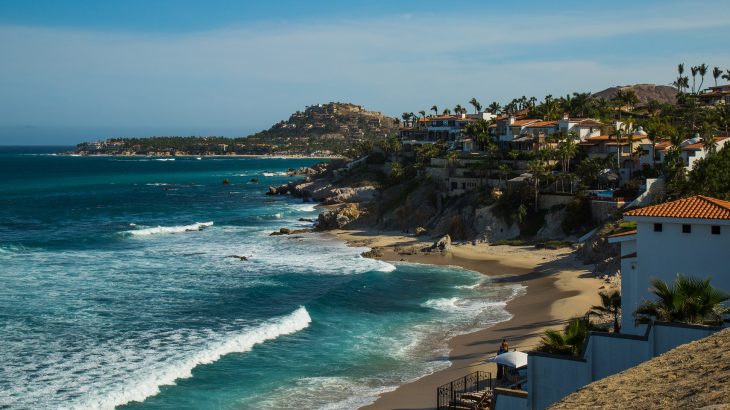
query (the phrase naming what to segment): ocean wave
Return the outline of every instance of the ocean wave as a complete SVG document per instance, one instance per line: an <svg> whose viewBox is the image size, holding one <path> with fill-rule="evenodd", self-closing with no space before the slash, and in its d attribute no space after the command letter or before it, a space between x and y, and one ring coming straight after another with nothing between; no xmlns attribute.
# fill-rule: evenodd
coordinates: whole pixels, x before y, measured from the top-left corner
<svg viewBox="0 0 730 410"><path fill-rule="evenodd" d="M198 231L214 225L214 222L204 222L202 223L196 223L188 225L166 227L162 226L140 229L125 231L125 234L133 236L146 236L158 234L169 234Z"/></svg>
<svg viewBox="0 0 730 410"><path fill-rule="evenodd" d="M159 161L175 161L175 158L154 158L154 160Z"/></svg>
<svg viewBox="0 0 730 410"><path fill-rule="evenodd" d="M89 398L78 404L78 408L110 409L134 401L140 402L148 397L158 394L161 386L174 385L177 380L192 377L192 370L198 366L212 363L218 361L222 356L233 353L242 353L250 351L254 346L277 338L281 336L295 333L308 327L312 320L306 308L300 307L289 315L274 319L253 328L247 329L240 333L215 342L209 342L207 347L178 362L166 364L160 367L154 367L141 370L139 375L131 380L123 386L118 387L112 391L98 396Z"/></svg>
<svg viewBox="0 0 730 410"><path fill-rule="evenodd" d="M305 212L312 212L316 211L316 208L317 204L291 204L293 205L289 205L294 208L298 211Z"/></svg>
<svg viewBox="0 0 730 410"><path fill-rule="evenodd" d="M476 313L486 309L497 307L502 308L506 305L506 301L498 301L500 302L488 301L480 298L478 299L471 299L455 297L449 298L441 298L431 299L423 303L421 306L439 310L452 313L464 313L469 312Z"/></svg>
<svg viewBox="0 0 730 410"><path fill-rule="evenodd" d="M288 172L284 171L278 172L274 172L264 171L266 172L262 172L261 175L267 177L284 176L288 176Z"/></svg>

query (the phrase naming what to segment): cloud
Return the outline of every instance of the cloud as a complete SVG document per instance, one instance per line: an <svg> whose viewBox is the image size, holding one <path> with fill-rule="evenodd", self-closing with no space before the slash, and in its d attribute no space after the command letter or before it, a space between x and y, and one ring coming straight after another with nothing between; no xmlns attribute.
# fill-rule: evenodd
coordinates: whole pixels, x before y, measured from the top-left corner
<svg viewBox="0 0 730 410"><path fill-rule="evenodd" d="M308 104L326 101L350 101L397 116L401 111L416 111L435 103L441 106L463 103L473 96L485 101L505 101L520 95L562 94L573 91L593 91L621 83L671 81L673 66L682 59L683 33L705 30L727 30L730 24L719 12L701 19L687 19L677 10L661 13L646 11L635 12L630 20L620 11L601 13L556 13L551 15L475 16L463 14L407 14L375 19L355 19L308 23L265 23L200 32L160 34L89 31L56 28L0 26L0 54L9 58L0 59L0 125L39 125L112 127L177 126L241 129L240 135L266 127ZM630 37L665 34L667 41L677 41L677 49L670 52L628 48ZM722 50L722 40L709 40L704 44L695 44L690 51L713 65L730 65L729 55L709 53L715 47ZM616 41L607 51L623 55L619 60L608 60L591 43Z"/></svg>

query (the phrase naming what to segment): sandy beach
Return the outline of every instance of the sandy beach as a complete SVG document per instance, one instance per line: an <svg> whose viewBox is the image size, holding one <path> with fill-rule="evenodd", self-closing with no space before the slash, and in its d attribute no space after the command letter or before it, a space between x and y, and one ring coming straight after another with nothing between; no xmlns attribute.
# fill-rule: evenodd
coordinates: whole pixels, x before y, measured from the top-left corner
<svg viewBox="0 0 730 410"><path fill-rule="evenodd" d="M495 282L524 284L526 293L508 302L507 309L512 314L512 319L477 332L452 338L449 342L450 351L448 359L451 363L450 367L401 386L395 390L381 395L376 402L364 409L426 409L435 408L436 387L478 370L489 371L496 375L496 366L483 361L494 355L502 339L507 339L511 349L529 351L538 345L540 336L546 328L561 328L566 320L584 314L591 306L600 303L598 292L609 285L602 280L593 277L589 269L573 256L572 249L550 250L531 247L491 246L484 244L465 244L455 245L450 253L410 254L411 250L431 245L408 235L353 230L329 232L350 245L377 248L383 253L377 258L389 261L403 261L428 264L457 266L482 273L493 278Z"/></svg>

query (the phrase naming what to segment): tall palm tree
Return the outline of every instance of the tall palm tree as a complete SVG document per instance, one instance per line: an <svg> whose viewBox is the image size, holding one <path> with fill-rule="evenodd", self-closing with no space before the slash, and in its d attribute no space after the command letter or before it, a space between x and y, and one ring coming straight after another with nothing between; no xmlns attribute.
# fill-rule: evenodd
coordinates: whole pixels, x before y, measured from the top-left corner
<svg viewBox="0 0 730 410"><path fill-rule="evenodd" d="M421 117L421 118L425 118L426 116L426 112L424 110L420 110L422 111L419 111L419 113Z"/></svg>
<svg viewBox="0 0 730 410"><path fill-rule="evenodd" d="M498 102L494 101L488 106L489 111L493 114L498 114L501 108L501 106Z"/></svg>
<svg viewBox="0 0 730 410"><path fill-rule="evenodd" d="M695 87L696 77L698 73L699 69L699 67L697 66L692 66L690 69L692 77L692 92L694 95L695 91Z"/></svg>
<svg viewBox="0 0 730 410"><path fill-rule="evenodd" d="M603 315L607 314L612 316L613 322L614 333L620 333L620 327L619 318L621 314L621 295L619 290L615 290L609 293L605 292L598 293L601 299L601 305L596 305L592 307L590 313L597 315Z"/></svg>
<svg viewBox="0 0 730 410"><path fill-rule="evenodd" d="M584 345L593 326L587 318L574 318L564 327L563 331L552 330L546 330L541 338L539 347L536 349L548 353L575 356L580 356L583 352Z"/></svg>
<svg viewBox="0 0 730 410"><path fill-rule="evenodd" d="M722 75L721 78L726 80L729 81L730 81L730 69L727 69L725 74Z"/></svg>
<svg viewBox="0 0 730 410"><path fill-rule="evenodd" d="M462 114L462 111L467 111L459 104L457 104L454 108L454 113L458 115Z"/></svg>
<svg viewBox="0 0 730 410"><path fill-rule="evenodd" d="M442 114L445 115L449 115L451 114L451 110L448 108L447 108L443 110Z"/></svg>
<svg viewBox="0 0 730 410"><path fill-rule="evenodd" d="M645 324L655 320L659 321L711 325L718 325L730 321L727 317L730 313L730 309L723 304L730 299L730 294L710 286L710 279L690 278L678 273L674 284L670 284L658 279L652 279L650 291L658 298L654 301L646 301L638 307L634 314L636 324Z"/></svg>
<svg viewBox="0 0 730 410"><path fill-rule="evenodd" d="M718 67L714 67L712 73L714 79L715 87L717 87L717 83L718 77L719 79L722 74L722 70Z"/></svg>
<svg viewBox="0 0 730 410"><path fill-rule="evenodd" d="M698 68L698 72L701 77L701 81L697 91L701 91L704 80L704 78L707 73L708 67L706 64L702 63L701 65L696 68Z"/></svg>
<svg viewBox="0 0 730 410"><path fill-rule="evenodd" d="M432 111L436 114L438 114L438 109L437 105L433 105L431 108L431 112Z"/></svg>
<svg viewBox="0 0 730 410"><path fill-rule="evenodd" d="M730 104L721 104L716 107L716 113L715 117L717 124L718 128L723 129L725 137L730 137L730 134L728 133L728 129L730 126Z"/></svg>
<svg viewBox="0 0 730 410"><path fill-rule="evenodd" d="M473 97L469 102L475 109L475 114L478 114L482 107L475 97Z"/></svg>

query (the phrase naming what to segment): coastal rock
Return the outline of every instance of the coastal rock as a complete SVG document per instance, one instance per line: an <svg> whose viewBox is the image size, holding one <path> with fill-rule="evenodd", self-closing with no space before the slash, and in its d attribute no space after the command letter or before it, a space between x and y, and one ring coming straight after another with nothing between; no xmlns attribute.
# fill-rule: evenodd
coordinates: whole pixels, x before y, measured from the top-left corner
<svg viewBox="0 0 730 410"><path fill-rule="evenodd" d="M430 247L424 249L424 251L433 252L446 252L450 251L452 246L451 237L447 234L442 237L437 241Z"/></svg>
<svg viewBox="0 0 730 410"><path fill-rule="evenodd" d="M374 198L376 191L375 187L371 186L364 186L366 187L348 188L335 188L330 190L331 196L323 199L323 203L326 205L345 203L366 202L370 201Z"/></svg>
<svg viewBox="0 0 730 410"><path fill-rule="evenodd" d="M326 212L319 215L316 227L319 230L341 229L361 218L367 214L366 210L355 204L346 204L346 205L338 209Z"/></svg>
<svg viewBox="0 0 730 410"><path fill-rule="evenodd" d="M248 261L249 259L248 257L239 255L228 255L227 258L234 258L238 259L242 261Z"/></svg>
<svg viewBox="0 0 730 410"><path fill-rule="evenodd" d="M378 258L383 256L383 253L381 249L376 247L377 248L372 248L371 250L361 253L361 256L368 258Z"/></svg>
<svg viewBox="0 0 730 410"><path fill-rule="evenodd" d="M562 227L562 223L566 216L566 212L564 208L554 211L548 212L545 216L545 223L538 231L536 235L536 239L564 239L566 236Z"/></svg>
<svg viewBox="0 0 730 410"><path fill-rule="evenodd" d="M427 229L423 227L419 226L420 227L416 227L415 231L415 235L419 236L424 234L427 233Z"/></svg>
<svg viewBox="0 0 730 410"><path fill-rule="evenodd" d="M520 235L520 230L517 223L513 223L509 224L492 213L493 206L475 208L474 228L479 233L476 235L479 240L489 243L499 240L506 239L511 239Z"/></svg>
<svg viewBox="0 0 730 410"><path fill-rule="evenodd" d="M312 231L312 229L306 228L302 229L298 229L280 228L279 231L275 231L270 234L269 236L289 235L305 233L308 233Z"/></svg>

